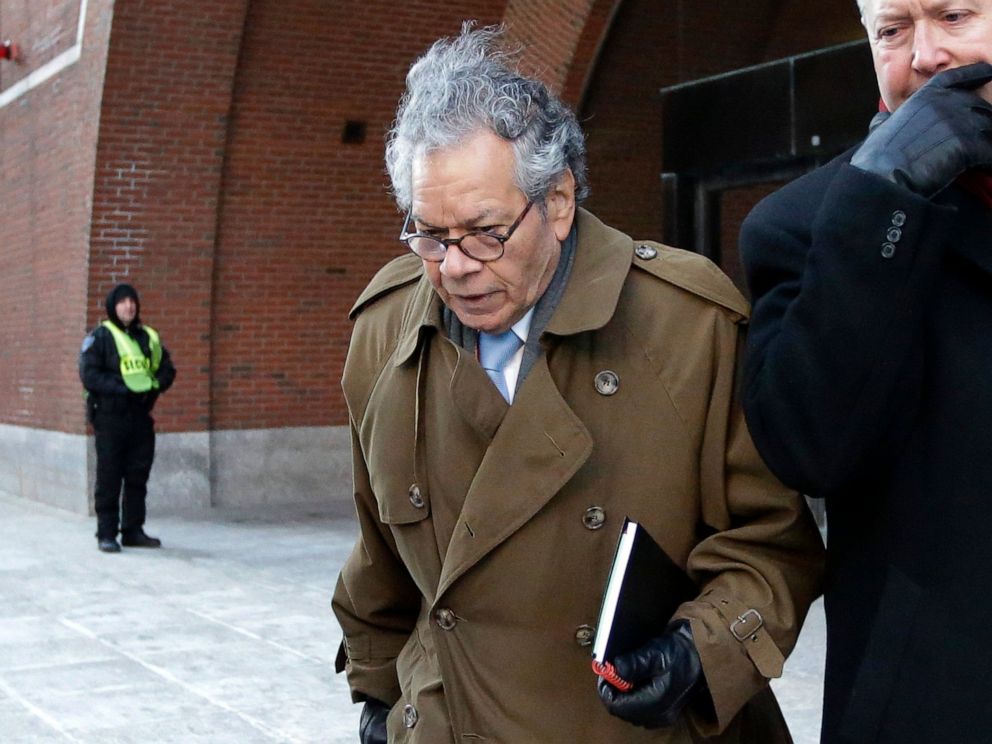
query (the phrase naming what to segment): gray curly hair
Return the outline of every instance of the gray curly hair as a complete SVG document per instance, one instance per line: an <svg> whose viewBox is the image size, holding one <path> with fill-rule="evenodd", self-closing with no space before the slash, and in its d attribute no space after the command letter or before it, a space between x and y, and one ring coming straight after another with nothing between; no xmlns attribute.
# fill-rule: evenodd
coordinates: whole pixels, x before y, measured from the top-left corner
<svg viewBox="0 0 992 744"><path fill-rule="evenodd" d="M575 196L577 203L588 195L584 136L573 112L540 81L522 76L513 66L509 54L497 45L504 30L500 27L473 28L473 22L464 23L459 37L438 40L408 71L406 91L400 101L395 122L387 138L386 163L397 205L405 212L412 203L412 162L417 155L456 145L479 130L489 130L511 143L515 156L515 182L528 198L543 205L546 194L568 168L575 178Z"/></svg>

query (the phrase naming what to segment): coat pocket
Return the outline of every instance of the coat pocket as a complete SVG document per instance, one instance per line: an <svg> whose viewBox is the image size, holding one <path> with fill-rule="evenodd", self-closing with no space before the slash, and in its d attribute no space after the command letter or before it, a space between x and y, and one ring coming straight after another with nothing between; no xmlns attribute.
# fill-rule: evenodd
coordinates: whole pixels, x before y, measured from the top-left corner
<svg viewBox="0 0 992 744"><path fill-rule="evenodd" d="M452 740L451 730L440 673L433 655L427 652L420 640L418 627L411 635L397 659L396 669L402 695L391 711L387 720L388 742L399 744L444 744Z"/></svg>
<svg viewBox="0 0 992 744"><path fill-rule="evenodd" d="M841 732L846 740L867 744L876 742L883 717L892 697L906 648L911 636L922 590L918 585L893 566L889 566L885 584L872 625L872 631L847 704L841 722Z"/></svg>
<svg viewBox="0 0 992 744"><path fill-rule="evenodd" d="M410 524L422 521L430 515L430 504L428 490L416 483L403 484L392 478L381 478L379 484L373 483L373 489L378 506L380 519L384 524L397 525Z"/></svg>

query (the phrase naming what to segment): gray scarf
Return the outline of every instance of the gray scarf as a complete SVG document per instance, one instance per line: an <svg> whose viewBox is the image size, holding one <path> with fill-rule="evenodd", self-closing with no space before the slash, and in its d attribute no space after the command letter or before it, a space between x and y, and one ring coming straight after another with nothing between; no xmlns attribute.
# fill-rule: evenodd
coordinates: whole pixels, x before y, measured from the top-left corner
<svg viewBox="0 0 992 744"><path fill-rule="evenodd" d="M574 221L572 227L561 247L558 265L549 285L537 302L525 346L520 370L517 378L515 391L519 389L526 376L541 353L540 337L554 313L565 290L574 261L575 250L577 242L577 225ZM446 305L443 310L443 322L448 336L452 341L475 355L478 344L479 332L464 326L450 309Z"/></svg>

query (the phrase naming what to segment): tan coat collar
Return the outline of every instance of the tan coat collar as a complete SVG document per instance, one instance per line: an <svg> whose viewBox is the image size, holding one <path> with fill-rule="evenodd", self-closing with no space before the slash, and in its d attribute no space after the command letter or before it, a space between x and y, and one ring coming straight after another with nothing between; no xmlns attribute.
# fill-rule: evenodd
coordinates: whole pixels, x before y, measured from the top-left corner
<svg viewBox="0 0 992 744"><path fill-rule="evenodd" d="M597 329L605 325L613 315L632 261L632 240L624 234L607 226L590 213L580 208L577 213L578 242L574 264L561 300L545 331L560 336L565 336ZM424 328L443 329L443 304L425 275L419 280L404 317L394 361L395 366L403 365L416 351Z"/></svg>

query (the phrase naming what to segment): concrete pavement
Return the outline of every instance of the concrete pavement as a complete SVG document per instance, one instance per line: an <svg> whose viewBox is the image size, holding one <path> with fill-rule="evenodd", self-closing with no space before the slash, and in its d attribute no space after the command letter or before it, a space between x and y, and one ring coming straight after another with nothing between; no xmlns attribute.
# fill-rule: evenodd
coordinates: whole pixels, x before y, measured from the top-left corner
<svg viewBox="0 0 992 744"><path fill-rule="evenodd" d="M332 744L357 743L358 707L351 705L344 679L332 672L340 634L329 607L335 576L354 539L356 527L350 504L284 508L277 512L212 510L193 514L151 517L147 532L163 538L163 550L126 549L119 556L98 553L93 535L94 520L0 494L0 742L190 743L317 742ZM818 603L776 689L798 744L816 744L818 731L823 651L823 610Z"/></svg>

